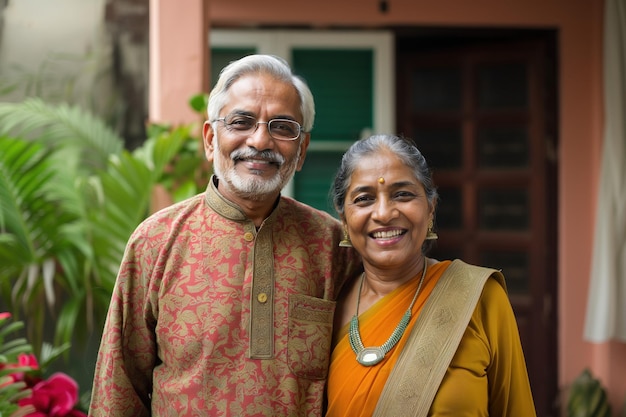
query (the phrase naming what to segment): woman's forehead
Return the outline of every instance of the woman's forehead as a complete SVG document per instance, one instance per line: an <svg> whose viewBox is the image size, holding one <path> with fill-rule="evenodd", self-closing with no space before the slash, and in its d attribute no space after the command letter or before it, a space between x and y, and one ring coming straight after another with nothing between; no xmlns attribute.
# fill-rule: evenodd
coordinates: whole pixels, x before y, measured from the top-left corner
<svg viewBox="0 0 626 417"><path fill-rule="evenodd" d="M416 182L413 170L409 167L394 153L387 150L364 156L359 160L351 177L351 189L358 183L362 185L367 183L384 185L399 182Z"/></svg>

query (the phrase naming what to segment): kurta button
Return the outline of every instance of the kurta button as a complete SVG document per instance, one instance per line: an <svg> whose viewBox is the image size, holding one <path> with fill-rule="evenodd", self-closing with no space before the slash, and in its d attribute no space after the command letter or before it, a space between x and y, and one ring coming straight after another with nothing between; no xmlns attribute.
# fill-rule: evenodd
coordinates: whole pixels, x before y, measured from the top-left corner
<svg viewBox="0 0 626 417"><path fill-rule="evenodd" d="M246 232L244 235L244 239L249 242L253 240L254 238L254 237L253 233L249 232Z"/></svg>
<svg viewBox="0 0 626 417"><path fill-rule="evenodd" d="M257 300L261 303L263 304L267 302L268 297L266 293L259 293L257 297Z"/></svg>

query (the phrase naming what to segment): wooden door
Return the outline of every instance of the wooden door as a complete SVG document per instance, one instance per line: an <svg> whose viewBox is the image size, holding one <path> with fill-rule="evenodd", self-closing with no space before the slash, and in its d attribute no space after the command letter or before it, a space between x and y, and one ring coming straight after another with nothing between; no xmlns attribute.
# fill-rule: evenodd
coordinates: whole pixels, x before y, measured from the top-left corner
<svg viewBox="0 0 626 417"><path fill-rule="evenodd" d="M494 32L473 36L461 33L445 37L415 37L398 35L397 120L398 132L414 140L432 166L440 197L435 226L440 237L432 256L439 259L461 258L467 262L501 269L505 276L511 301L516 314L537 410L539 417L557 416L556 307L556 162L554 157L555 139L555 98L553 34L531 32L503 37Z"/></svg>

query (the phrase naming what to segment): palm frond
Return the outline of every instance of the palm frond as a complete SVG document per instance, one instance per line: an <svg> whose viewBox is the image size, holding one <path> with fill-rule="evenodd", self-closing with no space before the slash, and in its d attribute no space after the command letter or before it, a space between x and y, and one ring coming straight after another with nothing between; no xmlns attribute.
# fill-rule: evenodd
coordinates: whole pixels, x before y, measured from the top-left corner
<svg viewBox="0 0 626 417"><path fill-rule="evenodd" d="M59 213L58 205L45 194L44 184L55 176L55 167L49 163L49 155L40 144L11 138L5 137L0 139L0 233L12 235L3 239L3 248L4 256L0 259L0 263L7 265L31 263L45 257L47 251L55 245L53 241L58 234L59 222L70 221L63 213Z"/></svg>
<svg viewBox="0 0 626 417"><path fill-rule="evenodd" d="M190 135L191 125L172 128L161 126L150 130L151 136L141 147L132 152L123 149L123 141L101 121L76 107L47 104L37 99L28 99L21 103L0 103L0 266L0 294L14 312L21 311L28 317L27 332L36 354L43 344L43 329L56 321L55 343L65 343L87 335L95 327L103 323L127 240L138 224L148 216L154 186L176 170L174 161L180 161L181 150L193 140Z"/></svg>
<svg viewBox="0 0 626 417"><path fill-rule="evenodd" d="M30 98L20 103L0 103L0 135L8 135L27 138L34 138L51 146L57 148L69 146L69 149L78 150L84 168L98 169L105 166L109 155L119 153L123 148L123 140L101 120L77 107L69 106L65 104L55 105L48 104L37 98Z"/></svg>
<svg viewBox="0 0 626 417"><path fill-rule="evenodd" d="M41 143L17 138L1 137L0 142L0 264L4 265L0 270L0 292L4 302L16 315L22 313L28 318L29 333L35 347L42 339L41 334L45 321L45 310L41 308L42 302L52 310L56 302L57 287L64 288L69 295L79 293L80 285L76 283L84 274L83 268L67 271L58 268L58 258L71 253L73 258L82 256L78 248L86 245L86 236L78 234L69 235L67 231L80 225L79 197L71 196L71 182L63 188L62 173L71 176L61 158L57 158L55 151L46 149Z"/></svg>
<svg viewBox="0 0 626 417"><path fill-rule="evenodd" d="M180 149L186 137L185 128L175 134L159 136L148 140L141 148L132 153L124 151L118 156L114 156L110 159L107 171L100 175L102 191L107 197L104 203L104 208L99 217L93 217L94 236L93 247L97 255L96 262L101 284L111 288L128 239L135 228L149 213L152 190L163 174L166 165Z"/></svg>

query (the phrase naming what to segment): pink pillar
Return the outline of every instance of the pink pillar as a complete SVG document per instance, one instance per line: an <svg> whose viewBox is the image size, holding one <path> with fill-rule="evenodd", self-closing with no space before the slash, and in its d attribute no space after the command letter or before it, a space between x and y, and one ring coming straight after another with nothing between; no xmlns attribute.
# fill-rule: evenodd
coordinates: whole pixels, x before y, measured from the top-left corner
<svg viewBox="0 0 626 417"><path fill-rule="evenodd" d="M191 96L205 91L208 77L207 63L208 51L208 0L150 0L150 46L149 115L150 121L177 124L197 121L197 115L189 108L188 101Z"/></svg>

